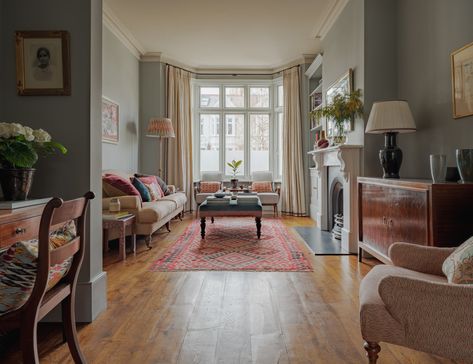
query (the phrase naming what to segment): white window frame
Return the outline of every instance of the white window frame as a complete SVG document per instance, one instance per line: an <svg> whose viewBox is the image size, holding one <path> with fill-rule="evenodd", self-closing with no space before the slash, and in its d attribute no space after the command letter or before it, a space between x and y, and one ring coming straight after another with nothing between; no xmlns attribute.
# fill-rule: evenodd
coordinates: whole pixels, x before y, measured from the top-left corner
<svg viewBox="0 0 473 364"><path fill-rule="evenodd" d="M219 160L220 170L224 175L224 179L229 180L233 176L225 174L226 168L225 154L226 148L225 144L226 130L225 114L244 114L245 145L244 152L245 157L243 174L238 176L239 180L246 181L251 180L250 152L250 138L249 115L265 113L269 114L270 122L269 165L270 171L272 171L274 180L278 181L281 177L281 172L278 167L279 153L281 153L278 143L278 125L277 114L284 111L282 107L277 107L277 87L282 84L282 77L274 79L263 80L243 79L235 80L193 79L192 83L193 91L193 141L194 163L193 167L195 180L199 180L201 172L200 163L200 114L220 114L219 147ZM250 87L269 87L270 91L269 98L269 108L250 108L249 97ZM219 100L220 107L216 108L214 107L210 108L200 107L200 87L220 87ZM245 91L244 107L242 108L225 106L225 87L243 87Z"/></svg>

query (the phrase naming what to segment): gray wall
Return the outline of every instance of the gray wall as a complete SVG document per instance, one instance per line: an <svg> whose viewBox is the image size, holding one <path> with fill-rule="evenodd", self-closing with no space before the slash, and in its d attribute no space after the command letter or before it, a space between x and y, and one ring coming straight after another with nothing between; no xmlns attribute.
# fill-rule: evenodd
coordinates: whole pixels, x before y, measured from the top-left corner
<svg viewBox="0 0 473 364"><path fill-rule="evenodd" d="M119 116L120 120L119 131L119 144L102 143L102 169L117 169L131 171L138 171L138 156L139 140L138 136L139 126L139 61L105 25L103 31L103 73L102 78L103 95L119 104Z"/></svg>
<svg viewBox="0 0 473 364"><path fill-rule="evenodd" d="M451 52L473 41L473 1L469 0L399 0L398 31L398 82L399 97L409 101L418 129L417 133L399 136L399 144L404 153L404 160L401 172L403 177L430 177L429 162L429 153L446 153L448 165L455 166L454 154L456 148L473 148L473 116L454 120L452 116L450 56Z"/></svg>
<svg viewBox="0 0 473 364"><path fill-rule="evenodd" d="M355 89L364 89L364 4L364 0L350 0L330 30L322 41L323 57L323 95L332 83L336 81L351 68L354 70L354 85ZM354 130L348 134L348 143L353 144L363 144L364 138L364 124L362 118L355 120Z"/></svg>
<svg viewBox="0 0 473 364"><path fill-rule="evenodd" d="M160 62L140 62L139 77L140 107L140 171L147 174L154 174L158 173L159 163L159 143L162 141L158 138L154 138L146 137L147 124L151 117L162 117L166 116L165 98L165 64Z"/></svg>
<svg viewBox="0 0 473 364"><path fill-rule="evenodd" d="M100 100L101 90L102 2L98 0L72 0L65 2L60 0L30 1L25 0L9 1L1 1L0 40L1 54L0 93L3 103L0 109L0 121L16 121L35 128L42 128L50 132L54 139L63 143L70 150L66 156L56 155L40 160L36 166L37 170L32 191L32 196L59 196L65 199L77 197L92 189L97 195L90 208L89 238L87 242L86 255L80 275L78 289L78 321L91 321L106 305L106 276L102 269L101 224L101 190ZM71 40L71 72L72 96L18 96L16 92L15 51L14 33L18 30L66 30L70 32Z"/></svg>

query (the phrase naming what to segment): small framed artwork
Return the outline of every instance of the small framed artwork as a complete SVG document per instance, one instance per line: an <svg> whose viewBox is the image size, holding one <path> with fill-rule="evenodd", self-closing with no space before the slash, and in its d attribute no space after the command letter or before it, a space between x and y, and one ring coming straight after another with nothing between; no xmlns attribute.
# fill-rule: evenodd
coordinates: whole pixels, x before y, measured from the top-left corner
<svg viewBox="0 0 473 364"><path fill-rule="evenodd" d="M453 52L451 56L452 86L453 118L458 118L473 115L473 43L470 43L462 48Z"/></svg>
<svg viewBox="0 0 473 364"><path fill-rule="evenodd" d="M68 31L18 31L16 34L16 57L17 79L17 91L19 95L71 95L70 67L70 37Z"/></svg>
<svg viewBox="0 0 473 364"><path fill-rule="evenodd" d="M325 103L330 104L335 96L335 95L340 94L348 94L352 92L354 88L353 73L353 69L350 69L337 80L328 87L325 96ZM327 120L327 136L332 136L334 131L334 124L332 120ZM346 123L344 127L346 131L352 131L354 126L354 121L352 120Z"/></svg>
<svg viewBox="0 0 473 364"><path fill-rule="evenodd" d="M102 141L104 142L117 144L119 140L119 105L115 102L105 97L102 97Z"/></svg>

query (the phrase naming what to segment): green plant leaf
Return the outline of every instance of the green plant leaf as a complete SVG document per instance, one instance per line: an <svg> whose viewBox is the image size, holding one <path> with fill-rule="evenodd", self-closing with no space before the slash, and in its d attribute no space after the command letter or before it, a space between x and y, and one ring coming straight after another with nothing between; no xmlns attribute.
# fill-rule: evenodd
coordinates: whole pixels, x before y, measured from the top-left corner
<svg viewBox="0 0 473 364"><path fill-rule="evenodd" d="M2 158L10 167L17 168L31 168L36 163L38 159L38 155L36 151L30 143L17 140L10 140L4 142L1 149Z"/></svg>
<svg viewBox="0 0 473 364"><path fill-rule="evenodd" d="M63 145L60 143L54 141L51 141L43 143L43 147L49 152L55 152L57 149L60 153L65 154L67 153L67 148Z"/></svg>

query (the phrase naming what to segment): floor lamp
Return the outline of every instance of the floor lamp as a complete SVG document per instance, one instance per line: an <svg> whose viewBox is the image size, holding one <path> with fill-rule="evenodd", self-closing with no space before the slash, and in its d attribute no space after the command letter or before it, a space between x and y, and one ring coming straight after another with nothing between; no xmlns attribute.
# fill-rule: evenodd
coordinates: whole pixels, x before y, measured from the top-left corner
<svg viewBox="0 0 473 364"><path fill-rule="evenodd" d="M146 137L163 138L174 138L175 135L171 119L167 118L162 118L154 117L149 120ZM160 158L159 168L158 173L161 174L161 166L165 167L164 168L164 176L160 176L166 180L167 180L168 176L167 175L167 160L168 152L165 146L162 151L162 158ZM160 153L161 151L162 144L160 141ZM163 165L162 160L165 160Z"/></svg>

